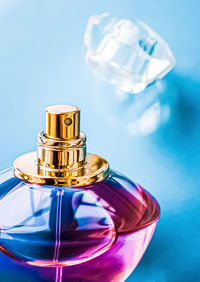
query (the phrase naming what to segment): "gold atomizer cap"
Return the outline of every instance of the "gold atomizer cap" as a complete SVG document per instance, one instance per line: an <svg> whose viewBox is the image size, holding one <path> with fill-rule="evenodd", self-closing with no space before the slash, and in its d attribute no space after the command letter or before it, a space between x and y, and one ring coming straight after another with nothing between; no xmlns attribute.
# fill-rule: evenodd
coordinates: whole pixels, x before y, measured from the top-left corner
<svg viewBox="0 0 200 282"><path fill-rule="evenodd" d="M39 133L38 137L37 152L34 152L23 155L16 159L14 163L14 175L23 180L30 183L55 186L84 186L101 181L109 175L109 166L106 160L94 154L87 154L86 147L86 137L84 133L80 132L80 111L78 107L69 105L54 105L46 108L45 113L45 130Z"/></svg>
<svg viewBox="0 0 200 282"><path fill-rule="evenodd" d="M51 169L58 169L60 173L68 169L72 169L80 167L84 164L86 156L86 138L84 133L80 133L80 112L79 108L74 106L68 105L54 105L46 108L45 113L45 131L39 134L38 140L37 157L37 162L41 170L46 168Z"/></svg>
<svg viewBox="0 0 200 282"><path fill-rule="evenodd" d="M45 136L49 138L60 139L71 139L78 138L80 134L80 110L78 107L69 105L54 105L46 108L45 113L45 133L44 131Z"/></svg>

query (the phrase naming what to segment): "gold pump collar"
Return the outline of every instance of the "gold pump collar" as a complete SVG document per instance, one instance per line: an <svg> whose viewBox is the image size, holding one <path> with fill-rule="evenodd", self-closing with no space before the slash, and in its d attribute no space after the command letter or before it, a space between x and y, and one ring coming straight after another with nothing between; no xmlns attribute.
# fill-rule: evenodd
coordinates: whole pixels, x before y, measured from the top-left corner
<svg viewBox="0 0 200 282"><path fill-rule="evenodd" d="M53 106L49 106L45 112L45 131L40 133L38 137L38 144L37 153L29 153L21 156L14 161L14 175L25 181L32 183L46 185L69 186L85 186L105 179L109 174L109 166L106 160L94 154L87 154L86 149L86 137L84 133L80 133L80 111L78 107L67 105L57 105Z"/></svg>

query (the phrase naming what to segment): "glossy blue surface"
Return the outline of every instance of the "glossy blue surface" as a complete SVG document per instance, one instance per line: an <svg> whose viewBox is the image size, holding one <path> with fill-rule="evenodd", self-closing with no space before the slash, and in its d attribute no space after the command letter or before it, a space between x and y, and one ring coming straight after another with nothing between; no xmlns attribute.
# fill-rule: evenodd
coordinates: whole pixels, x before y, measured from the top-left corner
<svg viewBox="0 0 200 282"><path fill-rule="evenodd" d="M200 127L200 105L199 30L200 20L199 15L200 3L196 1L177 0L149 1L91 1L44 1L2 0L0 4L0 34L1 38L0 53L0 91L1 95L0 112L1 127L0 170L8 167L17 156L23 153L35 150L37 133L44 128L44 108L48 105L59 103L76 104L82 109L82 130L87 133L89 151L102 155L109 160L112 166L130 177L148 190L159 200L162 210L161 218L151 244L141 262L128 281L145 282L157 281L161 282L174 281L199 281L200 277L198 267L200 263L199 253L200 247L199 225L200 183L199 179L200 151L199 131ZM121 17L141 19L148 24L166 40L174 53L177 63L175 70L166 78L176 86L178 97L178 103L170 123L148 136L131 138L122 134L119 129L113 129L109 127L103 118L103 113L97 111L94 105L94 92L111 94L114 90L113 86L97 80L84 62L84 56L83 35L88 17L93 14L97 14L108 11Z"/></svg>

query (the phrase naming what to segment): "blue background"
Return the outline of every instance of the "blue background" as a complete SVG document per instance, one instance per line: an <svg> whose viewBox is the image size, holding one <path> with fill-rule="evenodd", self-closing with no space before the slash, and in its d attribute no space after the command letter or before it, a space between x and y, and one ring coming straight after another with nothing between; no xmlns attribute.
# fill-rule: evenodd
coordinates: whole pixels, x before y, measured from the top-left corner
<svg viewBox="0 0 200 282"><path fill-rule="evenodd" d="M57 103L78 105L82 111L82 130L88 134L88 150L103 156L110 161L111 166L127 175L150 191L159 200L162 210L162 215L152 241L142 260L128 281L144 282L187 281L200 281L199 267L200 263L200 232L199 228L200 220L200 182L199 178L200 156L200 77L199 56L200 44L199 33L200 19L199 14L200 2L194 0L130 1L132 0L114 1L105 0L97 1L44 1L0 0L0 7L0 122L1 126L0 135L0 170L10 166L15 158L23 153L35 150L37 134L44 126L44 110L46 106ZM100 81L96 84L96 79L84 61L85 49L83 43L83 36L89 16L102 13L107 11L122 18L138 18L148 24L168 42L177 60L176 67L170 75L170 79L175 85L178 95L178 101L175 115L172 122L146 137L130 137L122 133L120 129L113 129L107 125L103 117L103 111L98 113L94 105L95 92L107 91L107 96L115 88ZM101 99L106 99L104 94Z"/></svg>

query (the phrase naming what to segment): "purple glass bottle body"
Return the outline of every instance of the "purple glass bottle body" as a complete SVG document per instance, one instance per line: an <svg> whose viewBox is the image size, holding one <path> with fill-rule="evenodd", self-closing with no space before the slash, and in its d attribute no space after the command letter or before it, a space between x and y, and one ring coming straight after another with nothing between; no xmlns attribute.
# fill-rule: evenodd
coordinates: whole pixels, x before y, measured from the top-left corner
<svg viewBox="0 0 200 282"><path fill-rule="evenodd" d="M153 235L160 213L160 209L156 200L144 189L116 171L111 170L107 178L99 182L86 186L79 187L49 186L28 183L21 180L13 175L12 168L0 174L0 251L10 257L8 264L14 264L25 273L29 271L37 276L38 281L61 281L61 275L63 281L124 281L135 268L143 255Z"/></svg>

